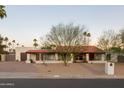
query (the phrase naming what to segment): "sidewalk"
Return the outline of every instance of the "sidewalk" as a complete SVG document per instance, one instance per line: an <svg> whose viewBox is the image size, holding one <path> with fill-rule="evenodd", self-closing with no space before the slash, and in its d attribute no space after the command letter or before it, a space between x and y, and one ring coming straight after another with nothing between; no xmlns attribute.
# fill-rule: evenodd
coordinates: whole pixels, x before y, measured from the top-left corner
<svg viewBox="0 0 124 93"><path fill-rule="evenodd" d="M30 78L35 79L37 78L38 80L39 78L42 79L124 79L124 76L118 76L114 75L110 76L106 75L57 75L59 74L53 75L43 75L40 73L26 73L22 72L24 73L20 72L16 73L15 71L14 73L8 72L0 72L0 79L5 78L3 79L14 78L19 78L24 79L22 78L27 79L32 79Z"/></svg>

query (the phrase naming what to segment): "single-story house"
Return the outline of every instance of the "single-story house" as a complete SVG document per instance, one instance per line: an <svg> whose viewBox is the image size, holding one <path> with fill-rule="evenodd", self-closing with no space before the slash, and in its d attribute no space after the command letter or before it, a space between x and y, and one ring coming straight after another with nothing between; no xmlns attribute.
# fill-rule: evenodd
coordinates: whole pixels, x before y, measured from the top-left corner
<svg viewBox="0 0 124 93"><path fill-rule="evenodd" d="M69 52L70 56L68 56L69 63L84 62L91 63L104 63L106 62L105 57L105 52L102 50L94 46L73 46L69 47L65 46L59 46L53 49L39 49L28 47L20 47L16 48L16 60L21 61L26 61L24 62L30 63L32 61L36 63L61 63L63 62L62 58L62 54L67 54L65 53Z"/></svg>

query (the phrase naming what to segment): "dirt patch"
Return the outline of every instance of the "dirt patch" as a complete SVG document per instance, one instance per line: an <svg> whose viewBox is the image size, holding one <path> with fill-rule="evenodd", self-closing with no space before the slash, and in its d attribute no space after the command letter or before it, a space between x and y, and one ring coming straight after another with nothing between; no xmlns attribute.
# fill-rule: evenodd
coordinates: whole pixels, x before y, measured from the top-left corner
<svg viewBox="0 0 124 93"><path fill-rule="evenodd" d="M47 74L45 75L104 75L104 64L94 64L80 63L76 63L70 64L67 66L63 66L65 65L59 63L57 64L48 64L47 66L42 64L37 64L33 65L38 69L39 69L39 73L42 73L43 75Z"/></svg>

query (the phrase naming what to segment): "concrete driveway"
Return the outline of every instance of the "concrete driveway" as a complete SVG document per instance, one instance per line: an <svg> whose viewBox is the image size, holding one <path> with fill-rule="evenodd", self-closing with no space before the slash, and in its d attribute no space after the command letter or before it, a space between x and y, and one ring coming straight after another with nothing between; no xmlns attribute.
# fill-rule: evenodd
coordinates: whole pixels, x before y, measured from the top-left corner
<svg viewBox="0 0 124 93"><path fill-rule="evenodd" d="M27 64L23 62L0 62L0 72L14 72L12 73L17 72L18 72L31 73L29 72L33 73L37 73L38 71L38 69L32 64Z"/></svg>

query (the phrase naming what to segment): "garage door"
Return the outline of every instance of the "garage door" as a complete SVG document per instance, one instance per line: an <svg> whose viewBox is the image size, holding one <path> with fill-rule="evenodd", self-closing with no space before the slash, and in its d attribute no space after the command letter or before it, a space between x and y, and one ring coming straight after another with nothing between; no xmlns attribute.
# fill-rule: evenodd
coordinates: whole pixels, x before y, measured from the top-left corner
<svg viewBox="0 0 124 93"><path fill-rule="evenodd" d="M15 61L15 54L7 54L6 57L6 61Z"/></svg>

